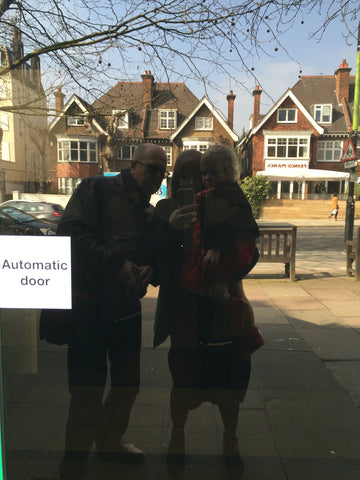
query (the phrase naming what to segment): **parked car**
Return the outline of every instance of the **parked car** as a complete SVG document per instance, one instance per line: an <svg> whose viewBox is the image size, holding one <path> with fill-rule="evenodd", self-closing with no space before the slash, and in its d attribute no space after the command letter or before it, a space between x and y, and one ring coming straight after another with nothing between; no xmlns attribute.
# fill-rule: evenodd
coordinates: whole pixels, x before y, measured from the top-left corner
<svg viewBox="0 0 360 480"><path fill-rule="evenodd" d="M16 221L6 214L4 212L0 211L0 235L24 235L27 228L17 223Z"/></svg>
<svg viewBox="0 0 360 480"><path fill-rule="evenodd" d="M0 234L7 235L55 235L57 226L57 223L44 220L40 220L14 207L5 205L6 206L0 206L0 217L1 223Z"/></svg>
<svg viewBox="0 0 360 480"><path fill-rule="evenodd" d="M22 210L39 219L43 219L48 220L55 222L59 222L64 210L62 206L58 204L46 202L38 201L14 200L8 200L10 201L3 202L0 206L12 206L18 209Z"/></svg>

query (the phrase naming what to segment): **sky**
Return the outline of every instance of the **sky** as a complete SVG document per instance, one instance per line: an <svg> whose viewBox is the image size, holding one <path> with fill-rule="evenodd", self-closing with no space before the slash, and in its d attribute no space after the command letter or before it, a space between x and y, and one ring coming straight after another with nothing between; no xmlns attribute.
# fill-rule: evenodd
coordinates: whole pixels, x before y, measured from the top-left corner
<svg viewBox="0 0 360 480"><path fill-rule="evenodd" d="M253 59L253 67L262 89L260 113L265 114L287 89L292 86L298 81L301 69L301 75L333 75L345 58L351 69L350 75L356 75L356 64L357 44L354 38L352 46L347 45L343 34L345 30L344 25L337 20L330 24L322 39L319 43L314 39L309 39L308 33L318 23L308 18L303 25L299 22L297 26L283 36L281 40L294 60L280 50L269 57L264 56L260 59ZM231 88L236 96L234 107L234 130L240 135L244 126L246 132L249 128L249 118L253 111L253 98L252 93L257 83L253 77L245 73L239 73L239 80L244 83L249 92L231 85L228 79L219 79L219 83L224 85L228 84L228 89L223 94L211 89L208 92L208 97L215 107L227 118L227 104L226 95ZM204 91L203 86L197 82L185 82L198 98L202 98Z"/></svg>
<svg viewBox="0 0 360 480"><path fill-rule="evenodd" d="M224 58L228 58L232 69L232 76L235 72L237 82L231 80L230 75L208 62L201 63L202 75L217 87L204 86L200 79L191 79L194 75L186 75L186 68L176 59L172 75L168 64L166 73L170 75L170 82L184 81L199 100L206 94L210 101L227 120L228 107L226 97L231 89L236 96L234 107L234 131L240 135L243 129L249 131L249 119L253 110L253 99L252 92L258 83L262 89L260 113L265 114L287 89L292 87L298 80L300 75L332 75L345 58L351 70L351 75L355 75L357 46L356 38L352 38L352 45L347 44L344 34L347 30L340 17L330 22L320 42L310 38L310 32L316 30L326 19L314 9L311 15L299 13L293 26L288 31L277 38L279 49L274 51L277 41L264 45L270 55L262 54L260 58L248 55L245 59L248 69L253 69L253 74L245 71L236 55L236 50L229 54L229 46L224 46ZM141 81L140 75L146 70L152 70L155 81L163 82L169 79L162 68L157 69L145 54L134 47L123 51L123 57L117 50L110 49L108 53L112 65L118 64L116 72L110 79L112 85L100 82L105 91L119 81ZM65 84L63 90L67 101L77 89L75 84ZM87 98L85 92L77 92L80 96L92 103L95 98ZM208 48L204 46L201 55L210 56ZM54 87L54 80L50 75L50 84ZM176 46L181 52L181 43ZM106 64L104 53L102 64ZM126 58L124 64L119 60ZM329 3L324 0L324 7ZM282 49L281 45L285 47L287 52ZM246 52L243 47L240 53Z"/></svg>

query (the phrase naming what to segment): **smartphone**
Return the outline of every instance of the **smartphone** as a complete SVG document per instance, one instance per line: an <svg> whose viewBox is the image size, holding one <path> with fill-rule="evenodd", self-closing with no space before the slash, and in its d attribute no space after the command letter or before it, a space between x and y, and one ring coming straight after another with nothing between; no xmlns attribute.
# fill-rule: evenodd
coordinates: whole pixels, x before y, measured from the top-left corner
<svg viewBox="0 0 360 480"><path fill-rule="evenodd" d="M177 199L178 207L180 208L185 206L188 205L194 204L195 193L194 189L190 188L179 188L177 191Z"/></svg>

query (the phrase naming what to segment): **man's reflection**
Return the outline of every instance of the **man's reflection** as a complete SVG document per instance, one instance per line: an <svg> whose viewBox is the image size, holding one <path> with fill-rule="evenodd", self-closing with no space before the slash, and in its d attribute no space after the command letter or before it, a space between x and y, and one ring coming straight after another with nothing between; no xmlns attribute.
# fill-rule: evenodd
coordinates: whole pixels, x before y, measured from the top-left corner
<svg viewBox="0 0 360 480"><path fill-rule="evenodd" d="M73 308L71 334L68 344L68 375L71 397L65 441L65 452L60 471L60 478L68 480L81 480L87 477L87 460L94 441L98 453L105 455L109 453L142 461L144 457L143 452L132 444L123 443L122 437L128 425L130 413L139 388L139 364L141 341L141 309L139 300L145 293L153 274L149 259L150 225L148 211L150 195L157 191L165 175L166 155L163 149L153 144L143 144L136 149L129 169L123 169L119 175L112 177L92 177L84 179L70 199L58 228L58 235L70 235L72 240L73 290ZM110 367L110 390L105 400L103 398L109 361Z"/></svg>

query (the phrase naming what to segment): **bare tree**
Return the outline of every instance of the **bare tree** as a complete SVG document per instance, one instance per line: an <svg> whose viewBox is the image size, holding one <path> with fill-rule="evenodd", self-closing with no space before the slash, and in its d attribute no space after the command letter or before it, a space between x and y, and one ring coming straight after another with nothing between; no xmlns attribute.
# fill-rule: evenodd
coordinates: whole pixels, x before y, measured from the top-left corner
<svg viewBox="0 0 360 480"><path fill-rule="evenodd" d="M205 86L210 84L211 74L215 71L226 72L236 84L240 67L256 77L256 73L249 59L255 55L269 54L286 47L281 40L281 35L290 29L297 22L303 22L307 15L318 15L320 26L311 34L319 39L330 22L339 19L343 22L343 33L349 43L355 37L360 6L358 0L276 0L261 1L247 0L124 0L120 2L115 0L31 0L0 0L0 45L8 45L11 28L16 25L21 33L25 54L14 58L10 65L0 67L0 76L36 57L41 57L43 68L56 72L65 72L67 79L72 81L78 93L85 92L90 101L115 80L124 79L142 65L151 66L156 72L158 79L181 76L182 80L193 78L203 81Z"/></svg>

